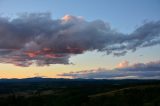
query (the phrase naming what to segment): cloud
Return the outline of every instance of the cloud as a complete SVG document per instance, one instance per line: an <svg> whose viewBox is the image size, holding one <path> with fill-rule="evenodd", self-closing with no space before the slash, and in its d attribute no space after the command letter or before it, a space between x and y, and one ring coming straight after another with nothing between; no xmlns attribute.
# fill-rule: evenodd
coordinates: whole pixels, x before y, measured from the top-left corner
<svg viewBox="0 0 160 106"><path fill-rule="evenodd" d="M128 61L124 61L120 63L117 65L117 68L121 68L126 67L130 64L129 63Z"/></svg>
<svg viewBox="0 0 160 106"><path fill-rule="evenodd" d="M129 51L134 51L140 48L147 47L155 45L160 44L160 21L153 22L149 22L139 27L133 32L129 34L125 34L120 32L115 31L108 23L101 21L103 20L88 21L83 18L78 16L66 15L59 19L53 19L50 13L31 13L29 14L25 13L12 19L0 16L0 63L8 63L13 64L19 66L29 66L34 63L41 66L45 65L56 64L70 64L69 59L72 55L85 53L83 52L88 51L96 50L101 52L105 52L108 54L112 54L118 56L125 55Z"/></svg>
<svg viewBox="0 0 160 106"><path fill-rule="evenodd" d="M144 64L146 63L137 63L129 66L127 61L121 63L123 64L122 66L124 67L121 67L110 70L102 68L90 70L81 71L77 72L73 72L67 73L59 74L59 76L65 76L73 78L84 78L91 79L89 78L94 79L160 79L160 61L151 62ZM125 64L126 66L123 65Z"/></svg>

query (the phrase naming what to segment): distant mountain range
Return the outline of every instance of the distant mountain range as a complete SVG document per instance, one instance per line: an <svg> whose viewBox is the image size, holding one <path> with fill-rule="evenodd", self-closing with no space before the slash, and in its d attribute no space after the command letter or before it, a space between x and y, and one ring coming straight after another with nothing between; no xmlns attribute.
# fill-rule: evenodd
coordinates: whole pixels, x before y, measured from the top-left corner
<svg viewBox="0 0 160 106"><path fill-rule="evenodd" d="M32 77L32 78L16 79L17 78L9 79L0 79L0 83L12 83L16 82L14 83L21 82L63 82L68 83L72 82L75 83L73 82L77 83L75 82L88 83L100 83L115 84L121 84L136 83L143 83L148 82L146 83L151 82L160 82L160 80L156 80L144 79L121 79L117 80L113 79L72 79L56 78L50 78L36 77Z"/></svg>

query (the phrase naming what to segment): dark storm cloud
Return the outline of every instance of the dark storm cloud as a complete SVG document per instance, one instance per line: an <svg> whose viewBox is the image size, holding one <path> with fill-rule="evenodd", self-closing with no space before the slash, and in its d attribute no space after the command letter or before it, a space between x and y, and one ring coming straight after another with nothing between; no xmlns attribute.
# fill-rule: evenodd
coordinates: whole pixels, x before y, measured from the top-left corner
<svg viewBox="0 0 160 106"><path fill-rule="evenodd" d="M160 61L156 61L154 62L150 62L145 64L143 63L139 63L128 66L125 66L120 68L116 68L111 70L103 69L103 68L92 70L87 70L78 72L74 72L59 74L59 76L64 76L75 78L84 78L91 79L89 78L102 79L122 79L127 78L131 79L133 78L138 79L136 78L141 79L160 79Z"/></svg>
<svg viewBox="0 0 160 106"><path fill-rule="evenodd" d="M155 45L160 44L160 21L154 22L148 22L136 29L133 33L129 34L124 34L116 31L111 28L110 25L100 20L97 20L89 22L80 17L73 16L67 15L60 19L52 19L51 14L47 13L34 13L30 14L23 14L13 19L8 18L0 16L0 63L9 63L14 64L20 66L28 66L35 62L38 65L61 64L69 64L69 59L71 55L77 54L81 54L86 51L90 51L95 50L103 52L117 56L125 55L130 50L134 51L139 48L147 47Z"/></svg>

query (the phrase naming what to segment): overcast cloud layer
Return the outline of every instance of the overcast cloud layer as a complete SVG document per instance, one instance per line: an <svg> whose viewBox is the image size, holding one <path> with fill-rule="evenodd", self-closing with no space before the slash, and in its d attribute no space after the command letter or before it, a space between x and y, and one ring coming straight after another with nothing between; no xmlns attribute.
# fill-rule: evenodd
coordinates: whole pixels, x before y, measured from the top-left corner
<svg viewBox="0 0 160 106"><path fill-rule="evenodd" d="M146 47L152 46L160 44L160 21L153 22L148 22L139 27L129 34L120 33L112 29L110 25L106 23L101 20L97 20L89 22L84 19L85 18L75 16L67 15L59 19L53 20L50 13L33 13L31 14L25 14L15 17L17 18L12 19L0 16L0 63L8 63L13 64L19 66L29 66L34 63L41 66L45 65L54 64L69 64L69 59L72 55L84 53L86 51L90 51L95 50L118 56L125 55L129 51L134 51L141 48Z"/></svg>
<svg viewBox="0 0 160 106"><path fill-rule="evenodd" d="M77 72L73 72L67 73L59 74L59 76L75 78L79 78L92 79L160 79L160 59L159 61L151 62L145 64L143 63L138 63L131 65L126 65L126 62L119 63L121 64L121 67L118 67L114 69L110 70L104 69L102 68L90 70L81 71Z"/></svg>

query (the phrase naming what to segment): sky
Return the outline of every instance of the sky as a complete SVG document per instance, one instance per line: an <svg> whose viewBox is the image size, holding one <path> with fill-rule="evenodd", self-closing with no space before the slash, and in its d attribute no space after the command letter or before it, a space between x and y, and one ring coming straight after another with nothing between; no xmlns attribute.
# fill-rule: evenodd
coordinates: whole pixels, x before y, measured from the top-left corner
<svg viewBox="0 0 160 106"><path fill-rule="evenodd" d="M160 8L160 1L158 0L104 0L38 0L0 0L0 78L17 78L38 77L61 78L93 78L104 79L102 78L115 79L135 78L142 79L160 79L160 16L159 12Z"/></svg>

